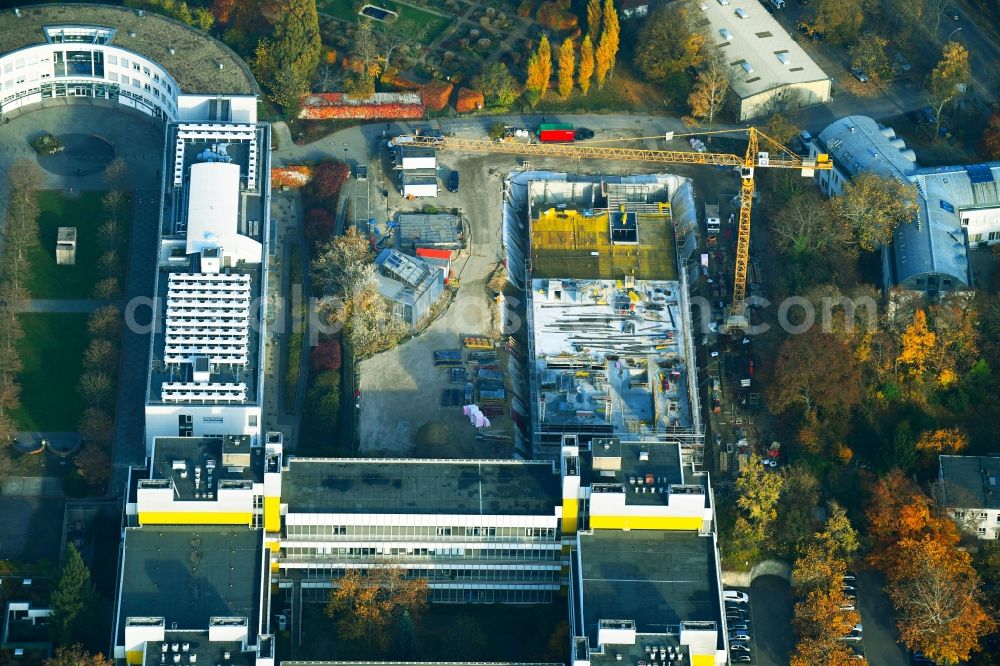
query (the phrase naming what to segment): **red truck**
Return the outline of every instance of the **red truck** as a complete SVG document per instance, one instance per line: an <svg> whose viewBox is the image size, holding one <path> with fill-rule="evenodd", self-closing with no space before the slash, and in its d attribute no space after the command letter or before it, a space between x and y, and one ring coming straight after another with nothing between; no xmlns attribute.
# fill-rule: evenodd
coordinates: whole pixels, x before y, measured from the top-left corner
<svg viewBox="0 0 1000 666"><path fill-rule="evenodd" d="M573 142L575 138L574 127L570 124L542 124L538 132L539 140L544 143L551 142Z"/></svg>

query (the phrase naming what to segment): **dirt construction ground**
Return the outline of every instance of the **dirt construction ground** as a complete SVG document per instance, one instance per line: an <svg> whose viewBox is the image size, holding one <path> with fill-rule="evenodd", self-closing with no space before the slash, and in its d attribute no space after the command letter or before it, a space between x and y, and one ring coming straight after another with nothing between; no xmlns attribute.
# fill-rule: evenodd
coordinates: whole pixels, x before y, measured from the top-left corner
<svg viewBox="0 0 1000 666"><path fill-rule="evenodd" d="M465 252L453 265L453 275L460 279L458 295L445 314L431 324L424 332L400 346L363 362L361 368L360 448L363 453L379 452L390 455L408 455L418 440L440 454L456 457L490 457L491 451L484 445L477 446L474 428L458 406L440 407L441 391L465 387L450 384L450 369L434 367L433 351L461 348L461 333L486 333L491 326L491 316L485 289L485 281L501 259L500 228L500 176L487 173L490 158L479 156L463 158L442 153L441 160L446 169L457 168L461 171L461 190L453 194L443 188L435 200L400 201L396 193L390 195L400 211L417 210L429 203L440 208L460 208L468 220L472 238ZM493 418L494 431L509 431L509 417Z"/></svg>
<svg viewBox="0 0 1000 666"><path fill-rule="evenodd" d="M520 157L501 155L457 156L448 152L438 154L446 178L452 167L461 170L461 191L453 194L442 188L436 200L401 201L397 193L390 193L390 204L403 211L417 210L428 203L440 208L459 207L470 222L472 241L467 255L454 262L454 273L461 279L457 297L444 315L432 323L424 332L395 349L362 362L360 373L361 404L359 417L360 449L363 454L434 456L462 458L508 456L510 447L497 448L474 439L477 432L457 407L440 407L441 393L445 389L462 387L450 384L449 369L433 367L433 351L460 348L462 333L487 333L492 321L484 284L502 257L500 219L500 192L502 175L520 167ZM719 201L736 193L739 184L726 169L602 161L532 160L532 168L575 173L627 174L632 173L677 173L694 178L699 207L705 200ZM493 425L485 434L510 435L514 427L509 416L491 418Z"/></svg>

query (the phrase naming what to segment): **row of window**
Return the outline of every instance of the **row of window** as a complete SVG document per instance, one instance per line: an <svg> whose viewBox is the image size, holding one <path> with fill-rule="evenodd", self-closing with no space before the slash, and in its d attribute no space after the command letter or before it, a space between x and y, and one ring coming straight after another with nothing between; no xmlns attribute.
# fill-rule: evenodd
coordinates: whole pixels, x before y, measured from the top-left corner
<svg viewBox="0 0 1000 666"><path fill-rule="evenodd" d="M960 519L966 517L966 511L958 510L954 512L954 516ZM985 520L989 518L989 512L979 512L979 520ZM996 517L998 523L1000 523L1000 513L998 513ZM970 514L974 514L974 512L969 512ZM972 518L972 515L968 516Z"/></svg>
<svg viewBox="0 0 1000 666"><path fill-rule="evenodd" d="M141 71L147 78L152 78L153 82L160 84L162 79L157 72L151 72L149 67L134 61L129 62L129 59L109 54L107 58L108 64L119 66L127 71L131 64L131 69L137 72ZM165 93L172 94L172 86L164 78L161 85L165 88Z"/></svg>
<svg viewBox="0 0 1000 666"><path fill-rule="evenodd" d="M432 588L430 592L430 600L435 603L493 603L516 604L547 604L553 602L553 591L540 589L440 589ZM326 588L312 588L302 587L302 598L305 602L318 603L326 603L329 599L330 590Z"/></svg>
<svg viewBox="0 0 1000 666"><path fill-rule="evenodd" d="M554 528L524 527L476 527L454 526L379 525L313 525L291 524L287 526L287 538L340 536L355 537L403 537L407 538L422 537L513 538L527 538L551 541L556 541L558 531Z"/></svg>
<svg viewBox="0 0 1000 666"><path fill-rule="evenodd" d="M458 557L472 559L503 560L524 560L555 561L560 558L560 551L556 549L460 548L358 547L344 547L323 546L319 547L285 547L283 552L286 559L307 560L313 558L338 556L343 557L424 557L434 559L452 559Z"/></svg>
<svg viewBox="0 0 1000 666"><path fill-rule="evenodd" d="M992 231L987 233L989 234L979 233L973 234L970 239L971 242L980 242L984 240L987 240L991 242L995 241L1000 240L1000 231ZM984 235L986 236L984 239Z"/></svg>
<svg viewBox="0 0 1000 666"><path fill-rule="evenodd" d="M408 579L424 579L432 582L451 581L477 581L485 583L509 582L538 583L558 583L561 575L559 570L517 569L482 569L484 570L409 568L405 576ZM327 569L313 569L299 570L303 580L335 581L344 577L345 570L341 568L331 568Z"/></svg>

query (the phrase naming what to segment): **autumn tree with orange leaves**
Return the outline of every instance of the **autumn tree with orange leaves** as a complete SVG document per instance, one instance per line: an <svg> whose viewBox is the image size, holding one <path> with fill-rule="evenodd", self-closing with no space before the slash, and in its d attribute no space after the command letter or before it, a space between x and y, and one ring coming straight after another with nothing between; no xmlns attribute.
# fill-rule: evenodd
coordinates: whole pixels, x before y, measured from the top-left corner
<svg viewBox="0 0 1000 666"><path fill-rule="evenodd" d="M348 569L342 579L335 580L325 611L327 616L335 620L338 631L342 639L353 640L367 637L380 649L387 649L390 638L396 633L392 630L404 615L416 620L427 607L429 592L427 579L405 578L405 568L392 564L365 569Z"/></svg>
<svg viewBox="0 0 1000 666"><path fill-rule="evenodd" d="M816 533L797 558L793 571L793 584L797 593L804 598L795 605L793 622L799 641L791 658L791 666L847 666L852 663L853 653L840 638L849 634L860 618L856 610L851 609L842 586L843 577L847 570L847 560L858 548L857 534L842 507L833 502L830 508L830 516L822 530Z"/></svg>
<svg viewBox="0 0 1000 666"><path fill-rule="evenodd" d="M972 566L969 554L957 548L959 539L956 524L946 516L936 514L931 500L911 481L896 469L874 485L867 513L870 538L873 548L868 560L884 572L888 581L887 590L898 611L897 624L903 641L911 650L919 650L938 663L956 663L967 660L979 647L979 639L993 631L997 625L984 608L978 576Z"/></svg>
<svg viewBox="0 0 1000 666"><path fill-rule="evenodd" d="M816 409L828 411L849 409L861 399L861 374L856 355L837 336L822 332L817 326L804 333L788 337L780 348L775 369L775 380L768 386L766 395L772 411L779 413L786 411L795 406L799 406L807 413Z"/></svg>
<svg viewBox="0 0 1000 666"><path fill-rule="evenodd" d="M917 309L914 314L912 322L904 330L902 334L902 349L897 359L897 363L905 369L910 376L918 377L922 375L926 369L937 340L937 336L928 326L926 315L924 309Z"/></svg>

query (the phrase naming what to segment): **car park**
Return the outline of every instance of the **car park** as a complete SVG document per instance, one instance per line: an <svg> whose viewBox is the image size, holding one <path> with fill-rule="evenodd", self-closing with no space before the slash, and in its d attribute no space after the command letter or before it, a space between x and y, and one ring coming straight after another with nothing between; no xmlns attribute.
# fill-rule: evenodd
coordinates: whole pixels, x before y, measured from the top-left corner
<svg viewBox="0 0 1000 666"><path fill-rule="evenodd" d="M724 590L724 599L727 603L732 602L736 602L744 604L749 602L749 597L747 593L733 590Z"/></svg>

